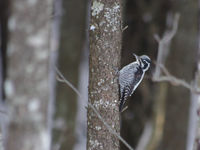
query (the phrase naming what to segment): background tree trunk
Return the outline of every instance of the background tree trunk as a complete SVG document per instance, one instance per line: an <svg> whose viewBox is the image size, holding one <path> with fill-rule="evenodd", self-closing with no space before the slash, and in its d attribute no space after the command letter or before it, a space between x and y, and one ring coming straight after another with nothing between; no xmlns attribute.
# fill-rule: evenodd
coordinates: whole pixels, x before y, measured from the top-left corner
<svg viewBox="0 0 200 150"><path fill-rule="evenodd" d="M177 3L173 6L171 12L175 11L180 13L180 18L178 30L172 42L169 55L167 59L166 66L171 74L179 78L185 80L190 83L194 78L195 68L196 66L195 61L197 60L198 40L198 19L197 15L198 5L197 1L193 0L194 1L188 1L187 5L181 1L177 1ZM190 104L191 94L189 90L183 87L176 86L169 84L166 96L166 108L165 106L166 114L165 123L164 127L163 136L161 143L158 149L172 149L181 150L186 149L187 132L189 117L189 110Z"/></svg>
<svg viewBox="0 0 200 150"><path fill-rule="evenodd" d="M52 0L45 0L41 1L37 0L33 1L19 0L14 0L11 7L12 13L9 19L9 27L10 35L7 54L8 59L7 78L5 84L5 90L9 108L9 122L6 149L9 150L50 150L50 135L48 123L48 108L50 96L49 95L50 86L49 75L49 64L50 42L50 34L52 6Z"/></svg>
<svg viewBox="0 0 200 150"><path fill-rule="evenodd" d="M7 115L4 113L6 110L4 102L5 102L5 93L4 88L6 72L6 55L8 36L8 29L7 24L8 26L9 7L9 0L4 0L0 1L0 127L1 125L0 135L2 140L0 142L0 150L4 149L3 148L3 144L5 136L5 131Z"/></svg>
<svg viewBox="0 0 200 150"><path fill-rule="evenodd" d="M167 15L173 14L177 12L180 13L180 19L177 33L173 39L171 44L169 57L167 57L166 66L170 72L177 77L185 80L189 82L194 78L195 62L196 57L195 57L197 46L197 18L198 6L197 1L194 0L185 2L181 1L177 1L161 0L162 1L153 0L149 1L143 0L138 1L126 0L124 11L124 22L129 28L123 32L122 66L134 60L130 53L134 52L138 54L148 54L152 60L155 60L157 53L157 43L153 36L155 34L163 35L163 31L167 29L172 20L167 19ZM155 84L151 82L151 72L153 72L153 64L152 64L144 79L129 101L129 109L122 114L122 135L134 148L136 145L141 135L145 123L154 118L154 125L159 125L159 128L154 127L152 139L154 138L156 133L160 132L159 138L154 141L154 147L152 141L147 149L173 149L180 150L185 149L186 142L190 96L190 92L183 87L172 85L168 83L163 83ZM127 148L123 147L121 148L125 149Z"/></svg>
<svg viewBox="0 0 200 150"><path fill-rule="evenodd" d="M122 54L122 58L121 63L123 67L136 59L132 55L133 52L139 55L147 55L154 61L157 55L157 43L152 35L157 34L162 35L163 31L165 31L166 20L166 16L171 6L169 1L162 0L160 1L154 0L148 1L144 0L136 1L130 0L126 0L124 7L123 21L125 26L128 25L128 27L123 33ZM121 135L131 146L136 148L146 123L153 122L152 119L154 118L154 111L162 110L159 104L163 103L159 100L161 97L165 99L166 88L167 84L159 85L157 86L151 82L151 76L153 69L154 65L152 62L150 69L146 73L143 80L132 96L131 96L127 102L128 108L125 112L122 113L122 118ZM127 149L122 143L121 148L123 150ZM159 114L155 113L155 118L157 114ZM157 127L155 130L157 131Z"/></svg>
<svg viewBox="0 0 200 150"><path fill-rule="evenodd" d="M120 129L119 118L119 107L118 103L119 99L118 82L116 73L115 69L119 68L120 62L121 38L121 5L119 0L112 0L108 1L104 0L96 0L91 2L91 11L90 34L90 47L89 70L89 102L92 103L105 120L112 128L112 129L118 133ZM91 108L89 106L88 111L87 119L88 117L87 149L106 150L119 149L119 140L111 134L101 121L97 117Z"/></svg>
<svg viewBox="0 0 200 150"><path fill-rule="evenodd" d="M200 148L200 119L199 121L200 113L200 94L198 93L192 93L191 91L190 111L188 130L187 145L187 150L199 150ZM198 14L198 44L197 61L196 67L195 78L193 84L195 88L200 89L200 14ZM200 9L200 0L198 0L198 12Z"/></svg>
<svg viewBox="0 0 200 150"><path fill-rule="evenodd" d="M5 79L6 67L6 52L7 46L8 34L7 23L8 25L9 8L9 0L4 0L0 1L0 101L3 101L5 99L5 95L3 87Z"/></svg>
<svg viewBox="0 0 200 150"><path fill-rule="evenodd" d="M82 51L84 44L85 40L86 26L87 4L87 0L62 0L62 4L59 10L61 13L60 38L59 44L58 65L59 69L62 73L76 88L78 84L78 73L81 57ZM55 122L55 126L53 134L54 134L53 141L53 145L58 147L54 149L67 150L72 150L76 141L75 134L75 126L76 121L75 120L77 109L77 96L71 88L67 86L60 82L57 82L56 95L56 103Z"/></svg>

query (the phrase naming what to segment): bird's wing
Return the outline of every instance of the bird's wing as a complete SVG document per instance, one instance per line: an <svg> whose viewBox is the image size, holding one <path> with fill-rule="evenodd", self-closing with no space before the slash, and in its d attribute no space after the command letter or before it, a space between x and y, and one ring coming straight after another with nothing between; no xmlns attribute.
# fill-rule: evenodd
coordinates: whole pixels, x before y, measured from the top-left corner
<svg viewBox="0 0 200 150"><path fill-rule="evenodd" d="M143 71L141 67L139 65L129 66L129 65L125 67L120 70L119 78L120 90L120 109L122 109L123 105L127 99L127 98L129 98L127 97L132 95L134 91L137 87L141 81L143 75Z"/></svg>
<svg viewBox="0 0 200 150"><path fill-rule="evenodd" d="M124 88L128 90L128 96L130 96L130 95L136 88L141 79L143 74L143 70L142 69L139 65L135 64L134 65L132 64L128 64L130 65L126 66L120 70L119 75L119 77L120 91L121 89L120 93L124 91L123 90Z"/></svg>

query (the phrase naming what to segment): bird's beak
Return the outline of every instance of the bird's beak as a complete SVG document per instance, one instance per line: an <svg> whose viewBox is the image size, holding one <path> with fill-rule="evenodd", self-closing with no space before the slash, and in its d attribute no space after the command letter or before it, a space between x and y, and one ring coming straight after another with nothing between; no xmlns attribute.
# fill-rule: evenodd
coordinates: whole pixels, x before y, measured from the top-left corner
<svg viewBox="0 0 200 150"><path fill-rule="evenodd" d="M141 65L141 61L140 57L133 53L133 54L135 57L137 62Z"/></svg>
<svg viewBox="0 0 200 150"><path fill-rule="evenodd" d="M138 62L139 58L135 53L134 54L133 52L133 56L135 56L135 58Z"/></svg>

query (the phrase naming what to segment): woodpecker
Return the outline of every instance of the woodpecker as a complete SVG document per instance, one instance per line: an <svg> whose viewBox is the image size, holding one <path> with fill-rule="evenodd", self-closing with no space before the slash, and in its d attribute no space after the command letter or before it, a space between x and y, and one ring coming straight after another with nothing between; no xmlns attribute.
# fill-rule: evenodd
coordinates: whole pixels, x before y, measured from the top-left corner
<svg viewBox="0 0 200 150"><path fill-rule="evenodd" d="M128 97L130 97L138 86L142 80L146 71L149 69L151 61L151 59L147 56L146 55L138 56L136 54L132 54L135 56L136 59L137 60L123 67L119 72L119 77L120 95L120 100L119 111L121 112L124 105Z"/></svg>

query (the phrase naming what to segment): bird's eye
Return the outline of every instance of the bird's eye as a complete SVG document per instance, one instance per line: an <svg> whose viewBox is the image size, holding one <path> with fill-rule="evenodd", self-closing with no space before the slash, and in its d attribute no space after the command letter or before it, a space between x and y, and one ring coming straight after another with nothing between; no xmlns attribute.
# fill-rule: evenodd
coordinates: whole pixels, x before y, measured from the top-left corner
<svg viewBox="0 0 200 150"><path fill-rule="evenodd" d="M143 60L141 61L145 64L149 63L145 60Z"/></svg>
<svg viewBox="0 0 200 150"><path fill-rule="evenodd" d="M147 64L151 63L151 61L147 59L145 59L144 58L143 63L149 63Z"/></svg>

